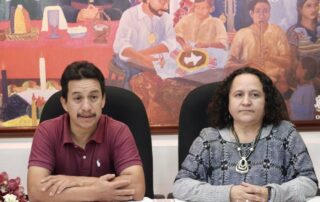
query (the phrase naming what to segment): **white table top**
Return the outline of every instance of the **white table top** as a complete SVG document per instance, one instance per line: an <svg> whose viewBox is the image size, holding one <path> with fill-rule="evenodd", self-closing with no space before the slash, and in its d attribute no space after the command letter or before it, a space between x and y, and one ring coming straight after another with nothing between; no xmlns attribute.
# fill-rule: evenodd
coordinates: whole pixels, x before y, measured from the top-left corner
<svg viewBox="0 0 320 202"><path fill-rule="evenodd" d="M151 199L146 197L141 201L139 202L185 202L177 199ZM320 196L316 196L316 197L311 198L306 201L310 202L320 202Z"/></svg>

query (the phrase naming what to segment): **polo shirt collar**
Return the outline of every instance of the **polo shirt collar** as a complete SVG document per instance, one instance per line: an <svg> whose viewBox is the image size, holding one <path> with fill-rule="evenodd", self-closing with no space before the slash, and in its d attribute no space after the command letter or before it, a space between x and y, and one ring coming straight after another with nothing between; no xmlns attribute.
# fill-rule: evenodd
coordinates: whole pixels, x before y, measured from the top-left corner
<svg viewBox="0 0 320 202"><path fill-rule="evenodd" d="M102 143L105 137L103 132L104 130L104 125L107 124L108 124L106 118L107 118L106 115L101 115L100 119L97 125L97 127L94 133L90 137L88 142L94 141L94 142L98 143ZM74 143L72 139L72 135L70 127L70 118L68 114L66 113L63 118L64 125L63 136L63 144Z"/></svg>

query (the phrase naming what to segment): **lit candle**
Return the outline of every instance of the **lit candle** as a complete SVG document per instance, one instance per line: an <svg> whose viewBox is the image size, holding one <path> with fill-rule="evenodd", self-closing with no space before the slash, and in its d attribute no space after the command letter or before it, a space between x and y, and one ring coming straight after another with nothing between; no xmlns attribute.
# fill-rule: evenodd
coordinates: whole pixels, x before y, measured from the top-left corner
<svg viewBox="0 0 320 202"><path fill-rule="evenodd" d="M41 90L45 90L46 88L46 71L45 62L45 58L41 57L39 59L39 68L40 84L40 88Z"/></svg>
<svg viewBox="0 0 320 202"><path fill-rule="evenodd" d="M8 96L8 91L7 76L6 70L5 69L3 64L2 66L1 74L2 78L1 76L2 93L2 106L5 106L7 104Z"/></svg>

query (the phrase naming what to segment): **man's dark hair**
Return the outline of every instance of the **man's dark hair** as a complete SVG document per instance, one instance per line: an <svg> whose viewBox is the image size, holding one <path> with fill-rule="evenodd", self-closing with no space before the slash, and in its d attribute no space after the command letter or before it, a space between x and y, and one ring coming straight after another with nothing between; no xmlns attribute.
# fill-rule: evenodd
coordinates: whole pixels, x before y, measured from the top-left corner
<svg viewBox="0 0 320 202"><path fill-rule="evenodd" d="M269 1L267 0L254 0L250 2L249 1L248 9L249 7L249 11L254 11L254 9L257 3L265 3L269 5L269 9L271 7Z"/></svg>
<svg viewBox="0 0 320 202"><path fill-rule="evenodd" d="M233 82L236 77L242 74L251 74L257 76L262 84L265 95L265 103L264 110L265 112L262 125L266 125L271 124L277 125L283 120L289 120L288 112L283 98L279 91L277 90L272 81L266 74L254 68L249 67L245 67L236 70L223 80L220 87L217 91L213 97L213 101L210 103L208 108L209 122L211 126L219 129L230 126L233 122L232 117L229 112L229 93Z"/></svg>
<svg viewBox="0 0 320 202"><path fill-rule="evenodd" d="M105 94L105 90L104 77L101 71L94 64L87 61L77 61L68 65L64 71L61 78L60 82L62 89L62 96L66 101L67 99L68 89L68 85L69 81L75 80L88 79L94 79L98 81L100 85L102 94L103 95Z"/></svg>

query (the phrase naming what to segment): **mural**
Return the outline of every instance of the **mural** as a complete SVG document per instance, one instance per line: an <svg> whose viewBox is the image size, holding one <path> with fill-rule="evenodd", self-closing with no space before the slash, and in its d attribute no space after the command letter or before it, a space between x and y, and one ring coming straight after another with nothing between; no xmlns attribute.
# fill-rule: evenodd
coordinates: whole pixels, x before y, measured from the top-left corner
<svg viewBox="0 0 320 202"><path fill-rule="evenodd" d="M207 83L220 81L235 69L244 66L250 66L260 69L270 76L284 97L293 120L320 120L320 51L319 0L198 0L189 0L171 1L170 10L168 0L131 1L127 0L59 0L0 0L0 54L1 76L0 127L29 126L36 126L43 106L49 96L60 89L59 79L65 67L74 60L87 60L96 64L106 76L106 84L126 88L136 93L142 100L145 105L151 126L177 126L181 103L187 94L196 87Z"/></svg>

